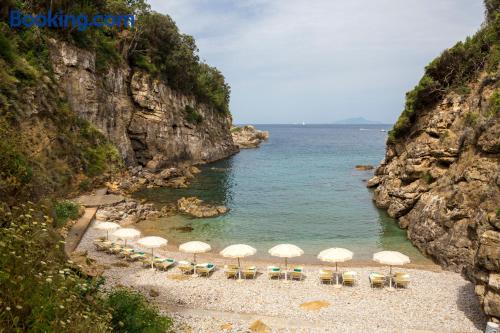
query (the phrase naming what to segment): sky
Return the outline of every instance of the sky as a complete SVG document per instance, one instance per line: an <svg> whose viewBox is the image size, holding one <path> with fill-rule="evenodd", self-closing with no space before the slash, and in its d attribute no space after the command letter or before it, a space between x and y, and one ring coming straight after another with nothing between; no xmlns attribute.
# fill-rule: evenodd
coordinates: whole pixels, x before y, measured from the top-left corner
<svg viewBox="0 0 500 333"><path fill-rule="evenodd" d="M423 75L425 65L447 48L477 31L483 21L484 9L481 0L238 0L148 0L153 10L171 16L176 22L181 32L195 36L201 59L221 70L231 87L230 107L234 123L240 124L305 123L328 123L347 118L359 117L393 124L403 109L405 92L412 89Z"/></svg>

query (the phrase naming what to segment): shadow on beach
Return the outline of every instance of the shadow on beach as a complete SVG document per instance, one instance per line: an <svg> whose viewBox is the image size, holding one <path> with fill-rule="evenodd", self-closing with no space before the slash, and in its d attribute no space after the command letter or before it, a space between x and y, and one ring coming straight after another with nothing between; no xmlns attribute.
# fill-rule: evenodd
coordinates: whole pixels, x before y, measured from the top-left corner
<svg viewBox="0 0 500 333"><path fill-rule="evenodd" d="M466 317L471 321L478 330L483 331L486 326L487 319L482 310L478 299L474 291L474 283L468 283L459 288L457 298L457 306L459 310L463 312Z"/></svg>

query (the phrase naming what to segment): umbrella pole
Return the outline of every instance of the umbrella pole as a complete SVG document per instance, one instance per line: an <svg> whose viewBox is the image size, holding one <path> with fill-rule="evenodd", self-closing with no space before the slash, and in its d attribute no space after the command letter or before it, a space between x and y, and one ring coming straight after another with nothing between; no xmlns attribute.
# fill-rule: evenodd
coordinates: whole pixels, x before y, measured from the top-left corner
<svg viewBox="0 0 500 333"><path fill-rule="evenodd" d="M194 253L194 269L193 274L196 274L196 253Z"/></svg>
<svg viewBox="0 0 500 333"><path fill-rule="evenodd" d="M154 267L154 250L152 247L151 251L152 249L152 254L151 265L151 269L155 268Z"/></svg>
<svg viewBox="0 0 500 333"><path fill-rule="evenodd" d="M285 279L288 280L288 274L287 263L287 259L285 256Z"/></svg>
<svg viewBox="0 0 500 333"><path fill-rule="evenodd" d="M109 232L110 231L106 230L106 240L109 240Z"/></svg>
<svg viewBox="0 0 500 333"><path fill-rule="evenodd" d="M240 259L239 257L237 258L238 262L238 278L241 279L241 268L240 263Z"/></svg>
<svg viewBox="0 0 500 333"><path fill-rule="evenodd" d="M336 283L337 287L339 285L338 270L338 264L336 261Z"/></svg>
<svg viewBox="0 0 500 333"><path fill-rule="evenodd" d="M125 239L125 242L124 247L128 246L127 245L127 239Z"/></svg>
<svg viewBox="0 0 500 333"><path fill-rule="evenodd" d="M390 281L390 289L392 289L392 266L390 266L390 273L389 277Z"/></svg>

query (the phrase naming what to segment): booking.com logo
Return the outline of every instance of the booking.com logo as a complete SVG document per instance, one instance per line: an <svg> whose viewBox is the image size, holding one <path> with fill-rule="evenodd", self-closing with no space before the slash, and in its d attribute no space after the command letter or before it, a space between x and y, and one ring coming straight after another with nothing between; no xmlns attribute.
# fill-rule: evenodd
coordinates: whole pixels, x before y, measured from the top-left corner
<svg viewBox="0 0 500 333"><path fill-rule="evenodd" d="M133 27L135 23L135 19L134 15L105 15L99 14L92 16L90 20L87 14L71 15L65 14L61 11L59 11L54 13L49 10L47 14L39 14L37 15L25 14L18 10L11 10L9 14L9 23L11 28L24 27L29 28L33 26L42 27L57 28L61 29L70 27L74 27L79 31L84 31L91 27L126 27L124 28Z"/></svg>

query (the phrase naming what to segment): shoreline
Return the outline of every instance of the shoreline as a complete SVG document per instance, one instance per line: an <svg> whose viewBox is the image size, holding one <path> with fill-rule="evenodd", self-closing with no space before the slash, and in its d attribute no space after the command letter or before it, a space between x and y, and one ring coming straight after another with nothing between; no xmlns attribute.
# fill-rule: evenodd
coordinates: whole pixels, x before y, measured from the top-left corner
<svg viewBox="0 0 500 333"><path fill-rule="evenodd" d="M339 270L343 267L362 268L368 267L379 268L388 267L387 265L383 265L368 259L355 259L338 264ZM258 257L259 256L251 256L240 260L244 263L259 266L282 264L284 259L275 257L275 259ZM402 266L394 266L392 267L400 268L422 270L433 272L442 272L446 271L440 266L432 262L430 263L412 263ZM295 264L315 268L331 266L335 267L335 265L328 263L323 263L317 259L313 262L310 261L303 257L296 257L288 260L290 266ZM233 259L222 257L218 252L209 252L197 254L197 261L201 263L201 260L217 262L233 262ZM160 252L166 255L171 255L177 257L185 256L188 261L192 256L192 255L178 251L178 244L169 240L167 246L163 247Z"/></svg>
<svg viewBox="0 0 500 333"><path fill-rule="evenodd" d="M223 269L224 264L236 264L236 259L224 258L215 253L197 254L197 263L209 261L216 265L216 269L210 276L182 275L177 267L162 271L145 268L139 262L127 262L114 255L96 251L92 239L102 236L103 232L95 229L92 222L76 251L87 251L88 256L104 268L105 291L119 286L131 288L142 293L165 314L174 318L175 332L248 332L256 325L264 325L267 332L409 332L421 330L429 332L482 332L486 319L480 310L474 292L474 286L457 273L442 270L438 265L405 265L395 269L409 274L411 281L409 287L390 292L387 288L371 288L368 279L370 272L376 270L386 274L390 268L373 262L359 261L348 262L339 266L339 271L351 270L357 273L357 283L352 287L336 288L332 285L319 283L319 269L329 265L302 264L305 277L302 281L270 280L265 272L269 263L283 265L283 260L277 258L271 262L250 257L243 259L242 265L256 265L258 273L255 278L241 281L226 278ZM174 244L170 244L164 249L155 250L155 254L180 260L192 259L193 255L179 252ZM132 241L130 245L135 246L136 242ZM383 316L384 312L391 316Z"/></svg>

